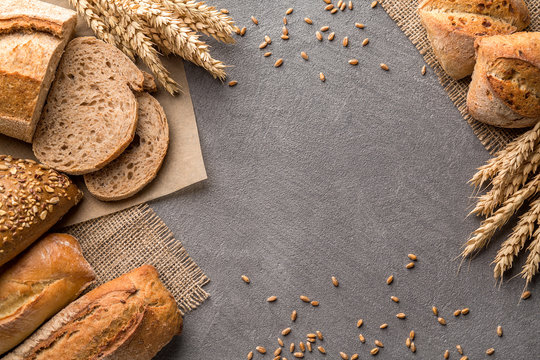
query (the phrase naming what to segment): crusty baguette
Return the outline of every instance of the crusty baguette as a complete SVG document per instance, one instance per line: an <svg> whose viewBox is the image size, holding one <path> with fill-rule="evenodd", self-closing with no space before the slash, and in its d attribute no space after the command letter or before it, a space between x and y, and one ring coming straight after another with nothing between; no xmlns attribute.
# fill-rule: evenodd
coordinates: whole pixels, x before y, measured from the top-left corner
<svg viewBox="0 0 540 360"><path fill-rule="evenodd" d="M103 201L112 201L121 200L132 196L141 190L155 178L166 155L169 141L169 130L166 116L163 109L157 100L147 93L137 95L139 113L136 134L134 140L122 155L102 169L84 176L85 183L91 194Z"/></svg>
<svg viewBox="0 0 540 360"><path fill-rule="evenodd" d="M0 5L0 133L29 142L31 141L58 64L65 46L74 31L77 17L74 11L36 0L1 0Z"/></svg>
<svg viewBox="0 0 540 360"><path fill-rule="evenodd" d="M422 24L426 28L427 34L436 56L446 73L456 80L463 78L471 74L474 68L475 58L474 41L477 37L511 33L522 30L530 23L529 13L523 0L497 0L489 1L479 0L475 1L463 0L423 0L419 5L418 11Z"/></svg>
<svg viewBox="0 0 540 360"><path fill-rule="evenodd" d="M115 47L93 37L79 37L70 42L61 61L33 140L33 150L36 157L42 162L57 170L76 175L80 175L99 170L119 156L133 140L137 122L137 103L135 93L143 90L144 76L131 60Z"/></svg>
<svg viewBox="0 0 540 360"><path fill-rule="evenodd" d="M531 126L540 121L540 32L523 32L514 34L480 38L476 40L477 61L467 97L467 104L470 114L479 121L496 126L508 128L518 128Z"/></svg>
<svg viewBox="0 0 540 360"><path fill-rule="evenodd" d="M156 269L148 264L130 272L91 291L68 306L45 324L28 339L4 358L4 360L54 360L59 359L82 360L96 359L105 360L149 360L176 335L180 333L182 328L182 317L173 297L160 281Z"/></svg>
<svg viewBox="0 0 540 360"><path fill-rule="evenodd" d="M72 207L82 198L82 193L71 181L68 177L31 160L14 159L10 156L0 155L0 267L20 253L49 229Z"/></svg>
<svg viewBox="0 0 540 360"><path fill-rule="evenodd" d="M42 238L18 257L0 268L0 355L19 344L44 322L74 300L86 288L94 281L95 275L91 267L84 258L79 244L75 238L66 234L51 234Z"/></svg>

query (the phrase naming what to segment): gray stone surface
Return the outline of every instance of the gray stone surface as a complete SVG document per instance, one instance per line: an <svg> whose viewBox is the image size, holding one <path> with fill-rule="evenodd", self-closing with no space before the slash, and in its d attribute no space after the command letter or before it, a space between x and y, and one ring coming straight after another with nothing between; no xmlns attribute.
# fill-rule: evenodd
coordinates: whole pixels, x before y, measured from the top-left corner
<svg viewBox="0 0 540 360"><path fill-rule="evenodd" d="M460 247L480 221L467 215L472 191L465 182L490 157L443 91L432 71L421 77L422 57L381 8L371 9L367 0L354 1L356 9L332 16L323 10L323 1L221 1L214 3L230 9L237 22L248 27L247 35L234 46L212 45L215 56L234 66L229 75L240 82L234 89L221 84L194 66L186 65L210 180L191 190L162 199L151 204L213 281L206 287L212 297L197 310L186 316L184 334L164 349L158 359L242 359L259 344L270 351L264 358L271 359L281 330L292 325L293 330L284 342L305 340L306 333L319 329L325 334L326 357L314 352L305 359L337 359L340 350L367 360L375 338L385 343L378 359L441 359L444 349L451 349L451 359L460 359L454 345L461 344L470 359L486 358L485 349L495 347L497 359L539 359L539 279L532 284L533 298L518 304L524 282L517 278L496 288L490 265L502 236L495 239L489 249L458 271ZM296 11L289 17L291 40L279 40L285 9L293 5ZM330 25L338 40L318 42L313 34L321 25ZM258 47L266 33L273 38L271 58L264 58ZM415 329L418 352L413 355L404 345L408 332ZM438 306L449 325L440 326L430 311L432 305ZM299 301L301 293L321 302L317 309ZM419 255L415 269L405 270L409 252ZM467 317L453 318L453 310L465 307L472 309ZM293 325L289 319L292 309L298 310L298 320ZM357 68L346 64L351 57L361 60ZM340 281L339 289L332 286L330 278L334 274ZM390 287L385 284L386 277L392 273L396 280ZM269 295L278 295L278 301L269 305L265 300ZM350 48L342 48L341 39L348 34ZM279 56L285 64L277 70L272 65ZM389 73L378 69L381 61L391 66ZM311 27L300 20L307 15L315 21ZM246 286L239 275L247 274L253 282ZM495 330L501 323L505 335L498 339ZM356 21L366 23L364 31L353 28ZM253 14L261 23L257 28L249 20ZM310 55L308 63L300 58L300 50ZM364 49L360 43L366 36L372 40ZM407 313L407 320L395 319L398 312ZM320 83L318 73L325 72L327 83ZM392 294L402 299L398 305L389 300ZM366 322L360 330L355 325L360 317ZM359 332L366 336L366 345L358 341ZM389 323L387 330L379 330L380 323Z"/></svg>

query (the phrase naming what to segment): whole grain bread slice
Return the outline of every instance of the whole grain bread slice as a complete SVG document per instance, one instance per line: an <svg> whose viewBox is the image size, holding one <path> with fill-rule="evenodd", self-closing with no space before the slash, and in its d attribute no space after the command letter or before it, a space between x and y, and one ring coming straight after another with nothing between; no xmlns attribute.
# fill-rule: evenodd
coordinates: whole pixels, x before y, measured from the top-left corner
<svg viewBox="0 0 540 360"><path fill-rule="evenodd" d="M141 93L137 98L139 105L139 119L134 140L121 156L102 169L84 176L85 183L91 194L103 201L111 201L124 199L134 195L141 190L155 178L161 166L167 151L169 139L169 132L167 120L163 109L157 100L147 93Z"/></svg>
<svg viewBox="0 0 540 360"><path fill-rule="evenodd" d="M143 90L144 77L142 72L117 48L93 37L81 37L73 40L68 44L65 54L60 63L55 81L47 98L47 102L33 139L33 150L36 157L42 162L57 170L74 175L80 175L99 170L119 156L133 140L137 123L137 102L135 93Z"/></svg>

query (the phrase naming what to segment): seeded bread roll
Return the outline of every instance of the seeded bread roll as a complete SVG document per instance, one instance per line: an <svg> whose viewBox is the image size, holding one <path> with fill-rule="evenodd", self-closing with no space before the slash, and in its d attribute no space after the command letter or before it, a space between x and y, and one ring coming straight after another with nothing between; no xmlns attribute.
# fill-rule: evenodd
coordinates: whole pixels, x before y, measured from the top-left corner
<svg viewBox="0 0 540 360"><path fill-rule="evenodd" d="M0 355L19 344L44 322L74 300L86 288L90 285L95 278L93 270L84 258L79 244L75 238L66 234L51 234L42 238L18 257L0 268L0 340Z"/></svg>
<svg viewBox="0 0 540 360"><path fill-rule="evenodd" d="M66 44L74 31L77 18L74 11L50 4L35 0L1 0L0 5L0 133L29 142L31 141L58 64Z"/></svg>
<svg viewBox="0 0 540 360"><path fill-rule="evenodd" d="M36 157L42 162L57 170L76 175L81 175L99 170L118 157L133 140L137 122L137 100L134 92L143 92L144 75L128 57L115 47L93 37L79 37L70 42L61 61L33 140L33 150Z"/></svg>
<svg viewBox="0 0 540 360"><path fill-rule="evenodd" d="M82 198L82 193L71 181L68 177L31 160L15 159L10 156L0 155L0 267L20 253L48 230L72 207Z"/></svg>
<svg viewBox="0 0 540 360"><path fill-rule="evenodd" d="M59 359L82 360L95 359L106 360L150 360L176 335L182 331L182 317L173 297L160 281L156 269L148 264L130 272L91 291L68 306L45 324L28 339L4 358L4 360L55 360Z"/></svg>
<svg viewBox="0 0 540 360"><path fill-rule="evenodd" d="M523 32L514 34L480 38L476 41L477 61L467 97L467 104L470 114L479 121L496 126L508 128L518 128L531 126L540 121L540 32Z"/></svg>
<svg viewBox="0 0 540 360"><path fill-rule="evenodd" d="M122 155L102 169L84 176L85 184L92 195L103 201L114 201L128 198L139 192L155 178L161 166L167 152L169 140L169 130L166 116L161 106L157 100L147 93L142 93L137 96L139 116L135 138Z"/></svg>
<svg viewBox="0 0 540 360"><path fill-rule="evenodd" d="M475 59L474 40L478 37L512 33L522 30L528 26L530 22L529 12L523 0L423 0L419 5L418 11L422 24L426 28L428 37L438 60L447 74L457 80L470 75L474 69Z"/></svg>

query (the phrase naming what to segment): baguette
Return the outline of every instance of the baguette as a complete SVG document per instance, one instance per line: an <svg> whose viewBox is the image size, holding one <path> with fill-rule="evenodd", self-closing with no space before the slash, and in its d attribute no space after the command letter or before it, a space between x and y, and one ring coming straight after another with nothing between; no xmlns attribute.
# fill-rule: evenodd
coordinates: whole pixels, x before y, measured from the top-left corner
<svg viewBox="0 0 540 360"><path fill-rule="evenodd" d="M150 360L176 335L181 333L182 325L182 317L173 297L160 281L156 269L148 264L130 272L91 291L68 306L45 324L41 328L4 358L4 360L54 360L59 359L82 360L96 359L105 360Z"/></svg>
<svg viewBox="0 0 540 360"><path fill-rule="evenodd" d="M66 234L50 234L40 240L14 260L0 268L0 340L0 354L4 353L20 343L44 322L72 301L86 288L94 281L95 275L91 267L83 257L80 246L76 239Z"/></svg>
<svg viewBox="0 0 540 360"><path fill-rule="evenodd" d="M28 142L31 141L58 64L66 44L74 32L77 17L74 11L50 4L35 0L1 0L0 5L0 133Z"/></svg>
<svg viewBox="0 0 540 360"><path fill-rule="evenodd" d="M454 79L458 80L471 74L474 68L475 60L474 40L478 37L512 33L522 30L528 26L530 22L529 12L523 0L424 0L419 4L418 11L419 15L435 54L445 72Z"/></svg>
<svg viewBox="0 0 540 360"><path fill-rule="evenodd" d="M82 193L71 181L68 177L31 160L15 159L10 156L0 155L0 267L20 253L49 229L72 207L77 204L82 197Z"/></svg>
<svg viewBox="0 0 540 360"><path fill-rule="evenodd" d="M467 105L470 115L477 120L491 125L508 128L530 127L540 121L540 32L523 32L514 34L480 38L476 40L477 61L467 96Z"/></svg>

